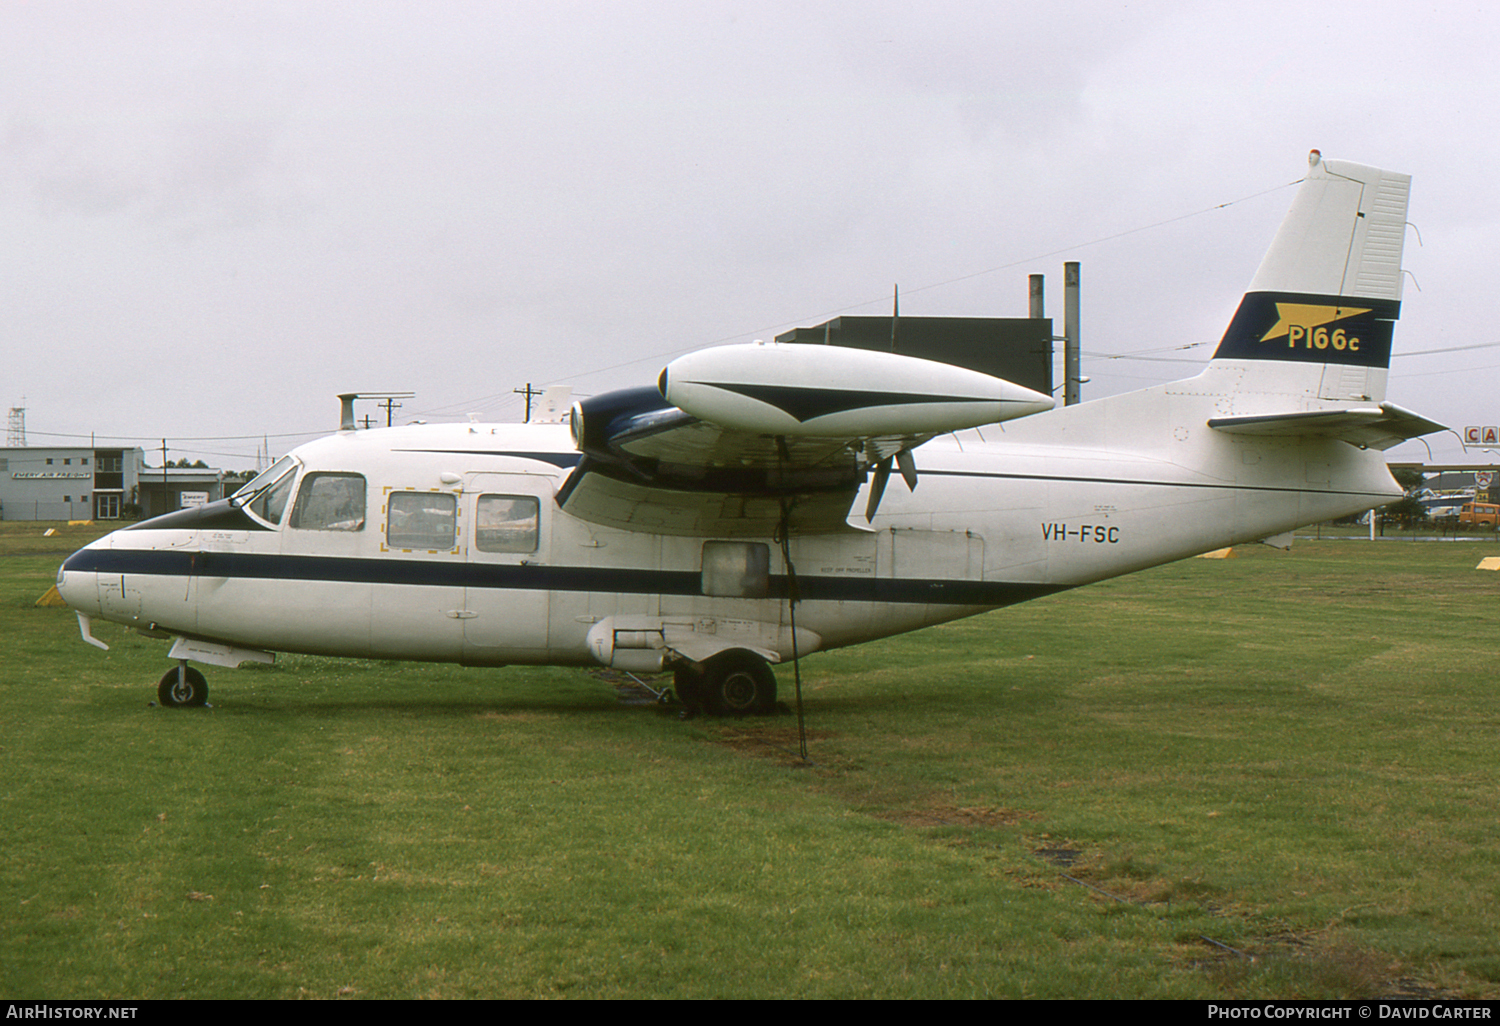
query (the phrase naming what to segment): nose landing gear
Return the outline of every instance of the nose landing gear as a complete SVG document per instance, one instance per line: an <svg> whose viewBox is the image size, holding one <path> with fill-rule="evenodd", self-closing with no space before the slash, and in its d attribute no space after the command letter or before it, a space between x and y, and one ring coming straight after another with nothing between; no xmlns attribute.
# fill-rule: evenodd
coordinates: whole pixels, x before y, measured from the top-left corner
<svg viewBox="0 0 1500 1026"><path fill-rule="evenodd" d="M180 661L178 666L168 671L159 681L157 690L159 703L165 707L201 707L206 705L208 691L205 677L200 671L187 665L186 661Z"/></svg>

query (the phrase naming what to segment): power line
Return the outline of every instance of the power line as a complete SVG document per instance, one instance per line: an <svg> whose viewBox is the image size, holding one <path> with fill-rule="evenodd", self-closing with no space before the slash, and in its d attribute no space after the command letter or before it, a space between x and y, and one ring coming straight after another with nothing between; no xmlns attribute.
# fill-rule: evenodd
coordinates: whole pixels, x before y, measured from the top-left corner
<svg viewBox="0 0 1500 1026"><path fill-rule="evenodd" d="M261 432L245 435L221 436L170 436L176 441L186 442L199 441L204 442L258 440L271 437L284 438L308 438L321 437L330 433L326 430L274 433L268 434ZM135 435L112 435L33 431L29 434L55 438L87 438L110 441L159 442L161 436Z"/></svg>
<svg viewBox="0 0 1500 1026"><path fill-rule="evenodd" d="M1491 342L1416 351L1393 352L1392 357L1401 357L1444 353L1489 348L1500 347L1500 341Z"/></svg>
<svg viewBox="0 0 1500 1026"><path fill-rule="evenodd" d="M1290 182L1231 200L1141 226L941 281L903 290L909 295L943 287L1126 237L1186 220L1265 196L1299 184L1303 179ZM550 383L561 383L594 374L602 374L647 362L664 359L697 349L749 337L755 337L808 322L824 320L878 303L884 304L886 297L880 297L783 322L650 355L602 368L584 371L554 379Z"/></svg>

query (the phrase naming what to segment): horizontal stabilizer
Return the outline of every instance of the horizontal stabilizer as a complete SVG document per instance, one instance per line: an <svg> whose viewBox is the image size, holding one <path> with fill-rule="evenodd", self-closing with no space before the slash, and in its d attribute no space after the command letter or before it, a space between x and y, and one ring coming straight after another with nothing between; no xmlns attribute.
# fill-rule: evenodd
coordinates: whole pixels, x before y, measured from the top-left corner
<svg viewBox="0 0 1500 1026"><path fill-rule="evenodd" d="M1208 427L1231 434L1279 437L1325 437L1340 440L1359 447L1386 450L1403 441L1437 431L1447 430L1444 426L1390 403L1331 410L1251 416L1213 418L1208 421Z"/></svg>

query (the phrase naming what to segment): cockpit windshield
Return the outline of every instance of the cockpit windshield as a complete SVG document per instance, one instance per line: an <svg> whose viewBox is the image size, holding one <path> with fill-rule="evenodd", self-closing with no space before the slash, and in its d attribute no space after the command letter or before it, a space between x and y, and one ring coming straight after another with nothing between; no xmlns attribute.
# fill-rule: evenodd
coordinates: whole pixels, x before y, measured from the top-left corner
<svg viewBox="0 0 1500 1026"><path fill-rule="evenodd" d="M238 505L277 479L289 468L295 466L298 462L294 457L287 455L276 461L273 465L259 473L232 495Z"/></svg>
<svg viewBox="0 0 1500 1026"><path fill-rule="evenodd" d="M232 504L245 508L271 525L279 524L290 496L299 463L293 456L285 456L255 477L231 497Z"/></svg>

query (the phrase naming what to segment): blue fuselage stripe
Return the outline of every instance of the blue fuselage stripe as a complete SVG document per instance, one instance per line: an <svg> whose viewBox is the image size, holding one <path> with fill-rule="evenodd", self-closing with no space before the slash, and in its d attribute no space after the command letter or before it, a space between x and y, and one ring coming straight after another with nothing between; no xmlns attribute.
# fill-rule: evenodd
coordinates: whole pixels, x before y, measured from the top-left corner
<svg viewBox="0 0 1500 1026"><path fill-rule="evenodd" d="M329 582L336 583L633 594L702 595L701 574L695 571L512 564L487 564L445 560L383 559L166 550L88 549L77 552L64 563L64 571L108 574ZM797 576L800 600L1004 606L1064 590L1066 586L972 580ZM789 591L786 575L772 575L768 598L785 599Z"/></svg>

